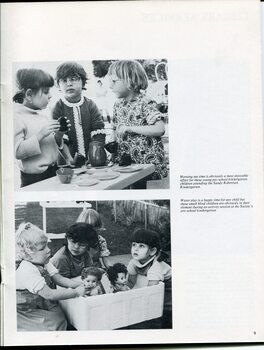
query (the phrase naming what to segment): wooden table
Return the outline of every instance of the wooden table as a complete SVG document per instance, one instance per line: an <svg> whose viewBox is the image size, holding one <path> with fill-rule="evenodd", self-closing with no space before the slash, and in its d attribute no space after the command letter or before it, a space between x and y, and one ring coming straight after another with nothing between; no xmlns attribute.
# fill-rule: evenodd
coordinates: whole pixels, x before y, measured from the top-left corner
<svg viewBox="0 0 264 350"><path fill-rule="evenodd" d="M70 184L62 184L56 176L24 187L19 189L18 188L18 192L39 191L72 191L95 190L110 190L115 189L120 190L128 187L140 180L151 174L155 171L155 166L152 164L142 164L143 168L135 172L125 173L121 173L117 178L109 180L100 180L96 185L90 186L78 186L79 177L83 175L75 175L72 180ZM119 166L115 165L110 168L106 168L105 171L114 171L118 172ZM88 175L92 177L96 176L96 172L94 175ZM96 169L96 171L102 171L97 169Z"/></svg>

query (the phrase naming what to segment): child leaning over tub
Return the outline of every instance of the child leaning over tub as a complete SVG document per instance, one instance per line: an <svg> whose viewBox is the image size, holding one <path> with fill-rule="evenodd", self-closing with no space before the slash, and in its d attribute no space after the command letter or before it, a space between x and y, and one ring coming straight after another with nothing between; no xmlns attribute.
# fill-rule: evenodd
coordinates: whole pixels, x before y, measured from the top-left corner
<svg viewBox="0 0 264 350"><path fill-rule="evenodd" d="M82 269L86 267L93 266L93 262L92 258L89 253L90 246L90 242L94 242L94 237L97 237L97 233L91 225L84 223L74 223L66 232L66 244L57 251L51 259L51 261L55 267L59 270L60 274L65 277L70 278L81 276Z"/></svg>
<svg viewBox="0 0 264 350"><path fill-rule="evenodd" d="M101 269L94 267L87 267L89 268L84 268L82 271L81 278L84 284L85 288L86 291L85 296L92 296L104 294L102 289L100 285L101 278L103 273Z"/></svg>
<svg viewBox="0 0 264 350"><path fill-rule="evenodd" d="M172 323L171 316L172 318L171 309L171 267L163 260L168 256L162 251L158 233L154 231L146 229L137 229L133 234L131 239L132 243L131 251L132 259L129 263L127 268L128 272L128 281L131 287L135 285L138 275L146 276L148 281L148 286L156 285L161 281L165 283L164 309L162 323L164 328L171 328Z"/></svg>
<svg viewBox="0 0 264 350"><path fill-rule="evenodd" d="M119 162L123 154L129 154L133 162L138 163L150 163L154 164L156 168L150 179L161 179L167 176L167 170L163 143L161 137L165 131L165 127L162 118L162 114L158 111L156 102L149 100L141 91L146 90L148 86L148 79L145 71L142 65L136 61L125 61L117 61L111 64L108 73L110 77L110 87L116 95L119 100L114 104L113 115L113 122L116 129L117 139L119 145L118 150L118 160Z"/></svg>
<svg viewBox="0 0 264 350"><path fill-rule="evenodd" d="M70 280L58 274L58 270L49 262L50 254L50 250L47 245L48 239L44 232L36 226L30 223L22 223L19 227L16 233L16 283L17 305L17 331L51 331L66 330L67 326L67 322L63 313L57 301L63 299L74 298L85 295L85 287L79 283ZM65 287L70 287L70 289L56 289L56 284Z"/></svg>
<svg viewBox="0 0 264 350"><path fill-rule="evenodd" d="M21 187L29 185L56 175L57 165L57 160L59 152L58 147L62 150L65 148L62 141L63 132L59 131L60 127L58 122L48 118L42 111L46 108L51 97L50 93L50 89L54 84L53 78L47 73L39 69L19 69L16 75L16 80L18 87L18 91L13 98L14 103L14 142L15 156L19 161L21 173Z"/></svg>
<svg viewBox="0 0 264 350"><path fill-rule="evenodd" d="M75 157L77 153L84 163L88 152L89 145L92 140L95 141L105 142L105 138L104 123L101 115L95 103L90 99L84 96L83 93L87 80L87 75L83 67L79 64L75 62L64 62L57 68L56 75L56 79L59 89L62 93L61 99L57 102L53 111L53 118L57 119L64 116L70 120L71 128L67 133L69 150L68 158L72 164L76 164L77 158Z"/></svg>
<svg viewBox="0 0 264 350"><path fill-rule="evenodd" d="M111 284L111 289L113 293L119 292L122 291L127 291L131 289L127 286L127 269L125 265L120 263L117 263L112 266L109 266L106 273Z"/></svg>
<svg viewBox="0 0 264 350"><path fill-rule="evenodd" d="M104 237L99 234L103 229L103 224L100 215L96 210L92 209L84 209L81 213L77 219L77 222L83 222L91 225L95 229L97 233L94 237L94 239L89 241L89 253L93 260L93 265L98 267L107 268L109 265L107 257L111 254L107 246L107 243Z"/></svg>

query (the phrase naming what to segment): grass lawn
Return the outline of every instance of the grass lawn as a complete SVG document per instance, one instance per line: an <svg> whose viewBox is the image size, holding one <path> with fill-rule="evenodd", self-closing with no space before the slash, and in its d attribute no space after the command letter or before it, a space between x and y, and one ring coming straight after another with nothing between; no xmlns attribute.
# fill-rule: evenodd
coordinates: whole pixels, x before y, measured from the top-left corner
<svg viewBox="0 0 264 350"><path fill-rule="evenodd" d="M100 201L98 204L98 212L100 213L105 229L102 233L102 236L106 239L108 247L112 255L126 254L130 254L130 236L136 227L144 227L144 224L140 224L138 223L127 226L119 222L114 222L114 216L112 212L112 202L106 202ZM52 233L64 233L70 225L74 224L82 209L80 208L57 208L55 209L47 208L47 232ZM22 205L16 205L15 216L15 225L17 230L20 223L26 221L34 224L43 229L42 214L42 208L38 202L30 202ZM51 248L53 255L64 242L64 240L52 240ZM93 208L96 209L96 202L90 202Z"/></svg>

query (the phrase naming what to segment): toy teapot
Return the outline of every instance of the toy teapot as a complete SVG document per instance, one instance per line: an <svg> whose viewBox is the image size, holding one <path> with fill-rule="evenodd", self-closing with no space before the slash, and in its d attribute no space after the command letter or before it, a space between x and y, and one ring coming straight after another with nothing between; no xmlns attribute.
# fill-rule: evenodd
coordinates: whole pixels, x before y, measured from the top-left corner
<svg viewBox="0 0 264 350"><path fill-rule="evenodd" d="M107 155L106 157L106 152L104 148L104 144L101 142L97 141L93 141L89 143L88 157L89 161L93 167L98 167L106 165Z"/></svg>

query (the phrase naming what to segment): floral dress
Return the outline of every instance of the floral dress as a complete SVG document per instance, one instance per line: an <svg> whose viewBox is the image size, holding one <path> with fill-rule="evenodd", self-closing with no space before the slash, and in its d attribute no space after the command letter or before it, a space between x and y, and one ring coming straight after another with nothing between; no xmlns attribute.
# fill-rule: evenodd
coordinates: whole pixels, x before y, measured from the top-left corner
<svg viewBox="0 0 264 350"><path fill-rule="evenodd" d="M147 136L131 133L126 133L125 135L117 136L118 146L118 155L117 160L119 161L122 155L125 153L130 155L133 162L142 164L143 163L147 163L154 164L156 167L155 171L152 175L152 180L161 179L167 176L167 169L163 143L161 137L151 136ZM141 126L148 125L147 118L150 115L156 115L156 120L162 120L162 114L158 111L156 102L150 100L142 94L139 94L133 101L126 101L125 99L121 99L116 102L113 109L113 121L116 127L120 125L133 126Z"/></svg>

